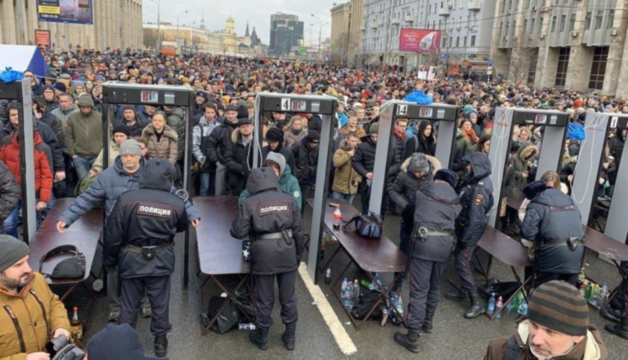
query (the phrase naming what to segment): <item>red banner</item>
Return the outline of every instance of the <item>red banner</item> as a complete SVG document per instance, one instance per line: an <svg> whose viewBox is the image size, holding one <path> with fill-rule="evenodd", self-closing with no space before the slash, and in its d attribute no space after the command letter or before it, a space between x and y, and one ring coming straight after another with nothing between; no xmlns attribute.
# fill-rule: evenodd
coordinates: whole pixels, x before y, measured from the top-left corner
<svg viewBox="0 0 628 360"><path fill-rule="evenodd" d="M422 29L402 28L400 34L399 51L423 53L438 52L440 51L441 35L441 30L428 30Z"/></svg>
<svg viewBox="0 0 628 360"><path fill-rule="evenodd" d="M46 30L35 30L35 42L36 46L40 47L45 49L50 48L51 43L50 40L50 31Z"/></svg>

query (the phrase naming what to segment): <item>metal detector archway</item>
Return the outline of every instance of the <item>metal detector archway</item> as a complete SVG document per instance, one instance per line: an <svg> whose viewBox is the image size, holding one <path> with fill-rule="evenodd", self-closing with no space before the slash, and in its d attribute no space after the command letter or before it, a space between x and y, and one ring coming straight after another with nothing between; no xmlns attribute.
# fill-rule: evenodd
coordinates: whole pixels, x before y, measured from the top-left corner
<svg viewBox="0 0 628 360"><path fill-rule="evenodd" d="M620 114L596 113L588 113L585 122L585 129L586 139L582 142L574 174L571 196L581 212L583 225L588 226L591 216L596 205L599 185L597 179L602 168L605 148L608 140L607 136L610 130L622 131L628 129L628 115ZM615 186L606 221L606 225L604 229L604 234L624 244L628 234L628 222L625 215L628 211L628 190L623 186ZM624 146L621 160L617 165L617 175L616 184L626 184L628 180L628 164L625 160L628 156L628 147Z"/></svg>
<svg viewBox="0 0 628 360"><path fill-rule="evenodd" d="M107 168L109 161L109 142L111 141L110 128L115 120L112 107L119 105L141 105L177 107L183 108L185 114L184 118L185 124L185 146L183 174L183 187L190 195L192 191L192 180L191 176L193 117L192 110L195 97L195 93L189 88L181 86L157 85L143 85L113 82L103 84L103 169ZM187 289L189 278L188 270L189 264L189 236L190 230L186 230L184 236L183 285Z"/></svg>
<svg viewBox="0 0 628 360"><path fill-rule="evenodd" d="M313 212L312 216L308 257L308 272L313 282L318 283L318 265L320 245L322 240L322 229L325 210L324 206L329 187L328 178L332 158L333 130L337 124L337 120L335 116L338 103L336 98L328 96L306 96L270 93L261 93L256 96L255 116L254 120L255 128L255 140L253 146L253 167L258 167L262 164L261 153L261 145L263 140L262 127L263 115L268 112L299 113L309 113L321 115L322 121L322 127L319 150ZM302 206L306 206L304 197Z"/></svg>
<svg viewBox="0 0 628 360"><path fill-rule="evenodd" d="M550 110L536 110L499 107L496 111L494 124L492 132L489 156L492 167L492 172L490 176L494 189L493 195L495 204L489 214L489 225L495 227L497 223L499 212L500 200L503 190L503 182L508 166L513 131L515 125L525 126L530 125L545 127L541 148L539 149L538 164L536 175L536 181L547 171L557 171L560 164L565 139L569 122L569 114Z"/></svg>
<svg viewBox="0 0 628 360"><path fill-rule="evenodd" d="M25 78L24 80L10 83L4 83L0 82L0 99L18 103L19 126L18 131L20 150L21 187L23 234L23 240L28 244L37 231L36 212L35 168L34 163L33 126L33 118L31 84L29 80Z"/></svg>
<svg viewBox="0 0 628 360"><path fill-rule="evenodd" d="M453 159L459 107L453 105L441 104L422 105L401 101L389 101L384 104L380 110L378 137L374 169L379 171L374 171L370 197L369 211L377 214L381 213L381 208L386 191L386 185L388 177L388 167L386 166L390 149L391 139L393 135L393 128L397 119L438 121L438 138L436 144L435 157L443 164L443 168L449 168Z"/></svg>

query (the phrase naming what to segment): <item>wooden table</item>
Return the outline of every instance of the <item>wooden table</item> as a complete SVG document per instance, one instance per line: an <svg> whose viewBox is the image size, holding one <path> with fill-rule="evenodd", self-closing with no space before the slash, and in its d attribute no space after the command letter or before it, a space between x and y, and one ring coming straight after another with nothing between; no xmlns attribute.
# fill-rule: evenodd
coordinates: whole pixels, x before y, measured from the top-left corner
<svg viewBox="0 0 628 360"><path fill-rule="evenodd" d="M60 280L54 280L46 278L48 284L52 287L62 285L70 285L60 298L62 302L81 284L86 290L91 298L91 302L87 318L85 333L87 333L96 298L95 294L84 282L91 276L98 278L97 274L90 273L93 264L99 242L100 234L103 226L102 217L102 208L94 209L82 216L66 230L64 234L57 232L56 227L57 222L62 213L73 203L74 198L64 198L56 200L55 204L35 235L31 240L29 246L31 251L28 263L34 271L38 271L42 257L51 250L61 245L73 245L84 254L86 263L86 271L82 279ZM63 260L72 257L68 255L60 255L51 258L44 263L42 272L51 273L56 265Z"/></svg>
<svg viewBox="0 0 628 360"><path fill-rule="evenodd" d="M204 311L203 288L211 279L221 290L229 295L226 301L207 325L203 325L202 334L205 335L221 313L235 300L235 294L242 286L247 285L246 281L250 273L250 263L243 259L242 250L242 241L234 238L230 235L231 225L236 216L238 209L238 198L231 196L218 196L214 197L195 197L193 201L199 215L203 220L196 229L199 267L200 273L208 276L199 287L199 292L201 311ZM240 280L235 289L231 292L221 283L218 277L225 275L238 275ZM246 311L242 309L246 316ZM234 303L239 306L237 302Z"/></svg>
<svg viewBox="0 0 628 360"><path fill-rule="evenodd" d="M375 280L374 273L402 273L405 269L407 258L391 240L382 235L381 239L371 239L362 237L356 233L352 225L346 230L341 229L337 230L333 229L334 220L333 219L334 207L329 206L330 203L340 204L343 220L348 220L359 213L353 206L343 199L327 199L324 220L325 227L338 239L339 245L331 257L319 271L324 271L341 250L345 252L350 260L343 270L332 284L330 289L342 304L343 300L338 290L338 285L351 265L353 264L364 271L372 283L376 284L379 289L381 296L361 322L357 322L346 307L342 306L355 327L359 331L377 307L382 300L391 303L389 293L399 275L395 276L392 282L385 289L379 282ZM393 305L393 309L407 327L406 320ZM313 199L308 199L308 204L313 205Z"/></svg>

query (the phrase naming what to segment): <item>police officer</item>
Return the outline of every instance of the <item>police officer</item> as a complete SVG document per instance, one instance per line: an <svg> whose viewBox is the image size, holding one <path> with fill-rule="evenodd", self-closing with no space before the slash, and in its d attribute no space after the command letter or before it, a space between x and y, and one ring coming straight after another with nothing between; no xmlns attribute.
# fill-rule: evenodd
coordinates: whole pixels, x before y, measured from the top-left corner
<svg viewBox="0 0 628 360"><path fill-rule="evenodd" d="M287 349L294 350L296 325L298 319L295 289L296 272L300 257L304 250L305 239L302 218L295 198L278 190L279 183L277 176L271 167L253 169L248 179L246 188L252 195L245 199L232 225L231 235L237 239L251 238L251 266L257 288L257 305L256 303L258 329L250 334L249 340L263 350L268 349L268 332L273 323L271 316L274 300L274 282L276 277L279 289L279 299L282 307L281 316L286 328L282 338Z"/></svg>
<svg viewBox="0 0 628 360"><path fill-rule="evenodd" d="M418 341L421 329L429 334L433 331L432 320L439 301L440 293L440 278L448 260L452 254L456 244L455 229L455 222L461 210L460 199L454 189L458 182L458 176L453 171L444 169L435 173L434 182L430 182L416 193L414 216L415 229L413 233L409 256L411 276L411 288L408 318L408 326L409 330L407 334L396 333L394 337L395 342L415 353L419 352Z"/></svg>
<svg viewBox="0 0 628 360"><path fill-rule="evenodd" d="M483 153L473 153L462 158L466 168L465 180L459 194L461 199L462 211L457 219L456 230L458 241L458 246L455 257L455 266L462 285L460 290L448 292L445 297L451 300L460 301L470 300L470 307L464 312L464 317L469 319L477 317L485 311L480 301L473 273L472 258L477 244L484 232L488 221L487 214L494 204L492 183L488 176L491 174L491 163L488 157Z"/></svg>
<svg viewBox="0 0 628 360"><path fill-rule="evenodd" d="M168 342L166 336L171 330L169 319L170 277L174 270L175 261L174 238L177 233L186 230L188 225L184 200L169 192L177 175L177 170L165 159L152 159L147 161L139 181L140 189L126 192L120 196L107 222L107 240L104 246L104 264L109 267L118 265L121 282L121 310L119 322L129 324L135 328L137 320L137 314L143 294L147 293L152 308L151 333L155 336L154 347L155 356L162 357L166 355Z"/></svg>
<svg viewBox="0 0 628 360"><path fill-rule="evenodd" d="M425 154L421 153L415 153L403 162L400 168L400 171L392 184L388 187L388 193L395 206L402 209L402 214L407 214L408 218L402 216L400 230L400 249L404 254L408 255L408 246L410 242L410 235L412 231L414 222L413 218L415 197L418 191L432 182L432 176L431 172L433 167ZM397 279L392 290L393 294L400 291L406 274L402 273ZM409 206L411 211L403 211Z"/></svg>
<svg viewBox="0 0 628 360"><path fill-rule="evenodd" d="M542 175L541 180L528 184L524 190L525 195L532 200L527 206L525 216L521 224L521 235L524 245L528 242L536 245L535 258L536 287L551 280L563 280L575 286L582 267L585 248L583 243L584 237L580 212L570 196L560 191L560 178L557 172L549 171Z"/></svg>

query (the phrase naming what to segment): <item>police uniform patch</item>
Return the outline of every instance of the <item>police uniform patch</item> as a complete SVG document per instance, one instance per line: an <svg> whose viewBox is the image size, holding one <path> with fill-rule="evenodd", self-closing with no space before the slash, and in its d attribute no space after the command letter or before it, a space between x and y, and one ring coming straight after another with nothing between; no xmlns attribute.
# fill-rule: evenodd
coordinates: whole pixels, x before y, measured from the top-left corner
<svg viewBox="0 0 628 360"><path fill-rule="evenodd" d="M171 218L173 213L173 208L169 206L161 204L139 203L136 211L137 215L143 215L164 218Z"/></svg>
<svg viewBox="0 0 628 360"><path fill-rule="evenodd" d="M290 213L290 204L286 202L272 202L274 203L269 203L258 205L258 215L261 217L277 214L286 214Z"/></svg>
<svg viewBox="0 0 628 360"><path fill-rule="evenodd" d="M300 195L299 191L295 191L293 194L293 195L295 198L299 198L300 196Z"/></svg>
<svg viewBox="0 0 628 360"><path fill-rule="evenodd" d="M483 195L479 194L477 194L474 200L474 203L477 205L482 205L484 200L484 199Z"/></svg>

